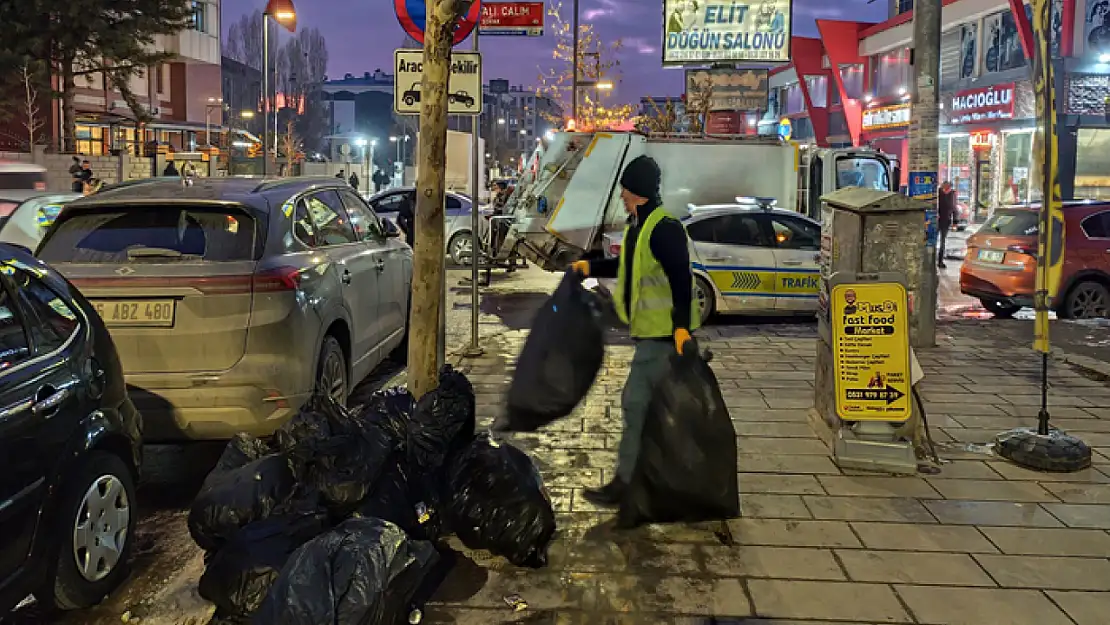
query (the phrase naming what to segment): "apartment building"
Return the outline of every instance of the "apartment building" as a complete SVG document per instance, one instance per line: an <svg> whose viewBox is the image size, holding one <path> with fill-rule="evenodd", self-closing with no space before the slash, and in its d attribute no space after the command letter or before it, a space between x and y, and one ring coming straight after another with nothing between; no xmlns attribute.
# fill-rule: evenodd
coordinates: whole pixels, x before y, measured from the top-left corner
<svg viewBox="0 0 1110 625"><path fill-rule="evenodd" d="M77 78L76 106L77 150L82 154L97 155L120 151L136 154L141 152L144 146L165 145L176 151L188 151L206 143L206 129L219 129L222 124L221 45L220 0L182 0L190 3L193 11L189 26L177 34L159 38L158 47L174 55L173 60L134 76L130 88L153 120L142 129L138 128L132 112L118 90L109 87L101 74L90 74ZM53 132L56 139L62 132L62 121L59 113Z"/></svg>
<svg viewBox="0 0 1110 625"><path fill-rule="evenodd" d="M982 216L998 205L1036 200L1040 191L1031 183L1036 109L1031 78L1031 34L1022 32L1013 10L1032 11L1019 0L943 0L940 80L941 102L940 178L954 182L961 200ZM907 159L912 57L912 1L892 2L898 13L880 25L818 19L818 38L794 38L794 62L773 72L770 82L772 111L767 120L789 119L797 137L825 145L870 145L903 162ZM1057 70L1061 186L1065 197L1110 197L1110 117L1107 106L1110 96L1110 12L1101 0L1057 0L1053 8L1053 55Z"/></svg>
<svg viewBox="0 0 1110 625"><path fill-rule="evenodd" d="M488 139L487 144L491 161L507 164L509 160L516 161L522 154L530 156L538 141L546 132L558 128L563 115L560 107L551 98L537 94L535 89L513 84L504 79L491 79L483 88L484 106L481 121L482 134Z"/></svg>

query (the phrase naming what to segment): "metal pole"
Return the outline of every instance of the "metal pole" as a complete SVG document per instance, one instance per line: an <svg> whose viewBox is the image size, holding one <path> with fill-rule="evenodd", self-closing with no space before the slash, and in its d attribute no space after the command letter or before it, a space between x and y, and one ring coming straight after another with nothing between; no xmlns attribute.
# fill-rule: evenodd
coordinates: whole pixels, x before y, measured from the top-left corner
<svg viewBox="0 0 1110 625"><path fill-rule="evenodd" d="M471 340L466 354L470 356L476 356L482 353L478 339L479 327L478 323L479 303L478 283L479 275L479 228L480 224L479 205L480 186L479 181L480 166L479 157L480 123L481 117L480 113L472 118L471 159L471 209L472 213L471 252ZM479 29L475 28L473 35L473 52L479 52ZM495 225L491 221L490 228L491 243Z"/></svg>
<svg viewBox="0 0 1110 625"><path fill-rule="evenodd" d="M572 85L571 104L572 118L575 123L575 128L577 128L578 120L578 103L579 71L579 0L574 0L573 5L573 38Z"/></svg>
<svg viewBox="0 0 1110 625"><path fill-rule="evenodd" d="M267 136L268 131L269 99L269 78L267 69L269 61L269 50L268 15L263 14L262 25L262 37L263 41L262 50L262 100L261 104L263 111L262 151L263 155L262 170L262 175L265 176L268 172L268 158L269 152Z"/></svg>
<svg viewBox="0 0 1110 625"><path fill-rule="evenodd" d="M928 202L933 220L936 224L936 194L938 167L939 95L938 91L941 23L941 0L916 0L913 9L913 75L912 96L908 162L911 194ZM916 333L911 332L914 347L932 347L936 345L936 319L938 278L937 274L938 254L935 232L931 232L927 238L918 293L918 303L913 314Z"/></svg>

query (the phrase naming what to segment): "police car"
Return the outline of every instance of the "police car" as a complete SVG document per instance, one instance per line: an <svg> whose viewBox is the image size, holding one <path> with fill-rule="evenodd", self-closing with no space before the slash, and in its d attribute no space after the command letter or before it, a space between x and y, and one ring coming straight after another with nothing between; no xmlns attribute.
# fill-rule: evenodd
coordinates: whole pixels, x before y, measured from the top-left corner
<svg viewBox="0 0 1110 625"><path fill-rule="evenodd" d="M764 198L736 198L735 204L690 205L683 220L690 237L690 253L702 323L716 314L778 315L815 314L818 300L821 227L819 223L794 211L776 208L774 200ZM606 234L606 253L610 256L619 255L623 233ZM615 280L599 280L600 285L610 291L615 289Z"/></svg>

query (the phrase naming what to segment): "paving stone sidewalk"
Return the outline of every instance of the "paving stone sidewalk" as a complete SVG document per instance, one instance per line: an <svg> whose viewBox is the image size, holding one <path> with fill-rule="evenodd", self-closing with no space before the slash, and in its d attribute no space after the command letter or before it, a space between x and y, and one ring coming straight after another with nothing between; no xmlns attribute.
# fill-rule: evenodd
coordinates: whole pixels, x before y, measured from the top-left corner
<svg viewBox="0 0 1110 625"><path fill-rule="evenodd" d="M723 546L709 526L652 526L625 533L605 528L611 514L594 508L582 498L583 489L610 480L621 427L619 399L632 349L628 342L613 345L593 393L576 413L545 432L509 437L536 458L555 500L561 529L546 570L519 570L488 554L467 552L428 610L427 623L742 623L787 624L1106 625L1110 611L1110 383L1077 369L1053 368L1049 400L1054 424L1081 436L1097 450L1093 468L1077 474L1053 475L1029 472L994 457L980 446L1001 430L1034 423L1038 408L1039 360L1026 345L1000 340L979 324L944 324L938 348L918 353L927 376L922 389L934 438L943 445L942 457L950 460L936 476L896 477L840 471L806 419L813 402L815 330L812 324L714 326L703 332L736 427L743 517L730 523L737 546ZM480 415L496 416L525 332L510 329L485 341L486 355L462 362L477 390ZM516 593L530 604L527 610L513 614L503 600Z"/></svg>

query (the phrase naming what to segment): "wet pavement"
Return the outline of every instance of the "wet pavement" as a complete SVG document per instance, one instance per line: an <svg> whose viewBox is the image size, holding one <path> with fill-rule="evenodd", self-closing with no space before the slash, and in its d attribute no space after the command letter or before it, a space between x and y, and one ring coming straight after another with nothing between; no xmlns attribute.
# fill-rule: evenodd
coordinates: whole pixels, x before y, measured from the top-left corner
<svg viewBox="0 0 1110 625"><path fill-rule="evenodd" d="M583 501L582 490L610 479L621 428L619 398L631 349L626 341L614 341L594 391L575 414L542 433L509 437L533 456L542 471L559 514L560 531L546 570L519 570L488 554L459 549L457 565L424 615L424 623L809 623L882 623L1103 625L1110 601L1110 383L1065 363L1053 366L1049 399L1054 423L1082 437L1096 449L1095 467L1079 474L1045 475L1025 471L995 458L985 444L1000 430L1035 423L1040 362L1030 348L1031 322L959 313L943 315L937 349L918 353L927 375L922 387L933 432L948 462L939 474L905 479L839 471L806 420L813 403L814 324L809 320L732 319L703 330L737 430L743 518L729 523L737 545L723 545L713 526L653 526L627 533L609 529L610 516ZM194 590L204 562L187 534L184 511L219 452L218 444L158 449L139 495L146 513L136 532L135 576L103 605L77 615L44 615L28 607L1 623L105 624L125 622L185 625L206 623L212 611ZM496 273L479 306L479 336L485 355L461 361L475 385L483 427L497 416L512 366L532 316L561 277L532 269L514 274ZM470 287L456 282L466 273L451 271L447 340L455 359L470 340ZM1064 341L1088 348L1108 362L1105 326L1056 322L1076 333ZM396 365L384 368L361 388L362 393L404 379ZM951 261L941 311L971 311L951 293ZM504 601L509 594L519 594L530 607L515 614Z"/></svg>

